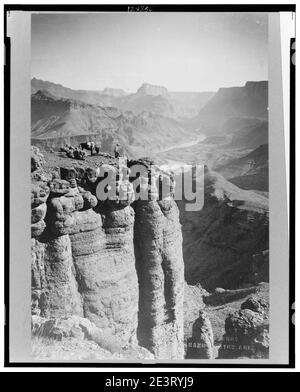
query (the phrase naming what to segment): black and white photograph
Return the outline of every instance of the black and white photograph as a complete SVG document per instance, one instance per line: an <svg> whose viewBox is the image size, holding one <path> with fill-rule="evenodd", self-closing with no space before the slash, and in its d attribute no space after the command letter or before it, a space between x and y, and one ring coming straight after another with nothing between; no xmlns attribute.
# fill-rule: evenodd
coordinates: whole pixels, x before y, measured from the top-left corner
<svg viewBox="0 0 300 392"><path fill-rule="evenodd" d="M31 80L32 200L32 279L33 353L37 359L161 359L264 358L268 357L269 303L268 131L268 14L159 14L145 13L105 14L32 14ZM196 168L194 178L204 195L203 206L195 211L186 210L186 199L173 200L172 189L185 168ZM104 200L97 197L97 186L106 172L113 175L123 169L130 171L128 177L118 181L116 189L128 193L119 201L117 194ZM149 188L149 200L136 197L132 182L136 177ZM170 184L171 191L160 197L155 177ZM153 178L147 175L152 168Z"/></svg>
<svg viewBox="0 0 300 392"><path fill-rule="evenodd" d="M274 60L284 34L275 35L275 26L282 24L279 14L266 11L200 11L161 12L150 6L128 6L126 11L28 11L28 60L24 60L27 82L22 89L28 100L22 110L30 121L26 145L16 138L20 155L26 154L29 171L21 175L31 191L31 222L21 230L32 229L25 246L30 254L28 263L22 269L26 283L28 335L27 346L31 363L95 363L222 364L289 364L290 303L288 278L292 270L288 232L288 160L285 130L289 106L276 107L278 75L285 81L281 60ZM289 12L289 24L294 23L294 13ZM276 347L279 340L284 348Z"/></svg>

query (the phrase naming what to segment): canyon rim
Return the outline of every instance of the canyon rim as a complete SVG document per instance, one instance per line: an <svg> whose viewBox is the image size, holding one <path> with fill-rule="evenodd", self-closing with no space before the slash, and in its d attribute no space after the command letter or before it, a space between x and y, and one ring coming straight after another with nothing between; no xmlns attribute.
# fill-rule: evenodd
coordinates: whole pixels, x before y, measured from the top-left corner
<svg viewBox="0 0 300 392"><path fill-rule="evenodd" d="M32 358L39 361L168 361L236 359L269 359L269 134L268 101L268 16L263 13L152 13L47 14L42 12L32 15L31 96L31 301ZM202 197L199 204L195 198L198 193ZM213 51L216 45L225 51Z"/></svg>

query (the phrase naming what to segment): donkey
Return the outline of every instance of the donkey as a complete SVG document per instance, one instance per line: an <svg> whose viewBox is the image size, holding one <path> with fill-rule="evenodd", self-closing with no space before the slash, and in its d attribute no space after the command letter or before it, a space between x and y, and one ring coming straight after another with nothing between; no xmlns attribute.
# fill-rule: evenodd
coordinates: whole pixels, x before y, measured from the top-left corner
<svg viewBox="0 0 300 392"><path fill-rule="evenodd" d="M83 150L84 149L91 151L91 155L92 157L95 147L95 142L82 142L84 143L80 143L79 148Z"/></svg>

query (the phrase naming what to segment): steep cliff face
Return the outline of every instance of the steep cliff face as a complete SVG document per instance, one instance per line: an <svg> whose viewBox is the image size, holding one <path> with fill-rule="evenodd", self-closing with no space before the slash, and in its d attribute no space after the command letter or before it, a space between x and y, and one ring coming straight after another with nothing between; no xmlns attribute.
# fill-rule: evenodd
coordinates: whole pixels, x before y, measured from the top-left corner
<svg viewBox="0 0 300 392"><path fill-rule="evenodd" d="M165 87L161 86L152 85L147 83L145 83L137 90L137 94L142 95L151 95L156 96L160 95L164 97L168 97L169 95L168 91Z"/></svg>
<svg viewBox="0 0 300 392"><path fill-rule="evenodd" d="M133 212L130 206L117 210L109 210L103 216L93 211L79 212L77 218L77 230L70 236L72 245L73 258L76 272L76 277L79 284L79 291L82 296L84 305L84 315L102 329L105 334L111 334L123 342L127 342L136 335L137 323L138 299L138 284L134 261L133 238ZM89 225L97 217L98 222L93 231L84 230L84 225Z"/></svg>
<svg viewBox="0 0 300 392"><path fill-rule="evenodd" d="M201 210L193 212L185 211L185 201L178 201L183 237L183 249L185 265L185 274L188 284L195 284L200 283L205 289L210 290L220 287L231 289L239 288L245 284L258 284L257 279L265 282L269 280L268 263L268 255L266 251L269 247L269 233L268 198L251 191L242 190L227 181L220 175L211 171L206 171L204 181L204 205ZM264 253L266 255L261 262L255 255Z"/></svg>
<svg viewBox="0 0 300 392"><path fill-rule="evenodd" d="M268 115L268 81L259 81L257 82L247 82L243 87L238 87L220 88L217 92L200 111L198 115L187 123L189 127L196 130L201 128L201 131L209 135L223 133L224 131L223 127L226 121L231 118L262 118L267 119Z"/></svg>
<svg viewBox="0 0 300 392"><path fill-rule="evenodd" d="M137 325L137 308L138 288L134 262L133 239L133 212L130 206L119 209L109 209L102 215L91 208L97 204L97 199L88 192L80 193L78 188L69 188L65 187L64 190L57 189L50 194L47 204L46 229L34 244L33 254L35 255L35 274L43 280L40 308L41 315L47 317L57 317L77 315L86 317L103 329L103 333L113 335L123 343L128 341L135 334ZM64 180L56 180L55 185L59 184L64 187L68 182ZM66 193L57 197L58 191ZM53 188L54 181L49 183Z"/></svg>
<svg viewBox="0 0 300 392"><path fill-rule="evenodd" d="M74 316L88 319L109 340L113 339L121 348L128 344L139 344L150 350L158 358L183 358L183 297L184 281L180 226L177 207L171 195L166 199L162 200L137 201L132 204L134 197L131 184L126 180L118 182L118 189L123 189L128 197L121 201L119 197L101 202L95 197L97 185L103 178L99 176L99 170L91 168L72 169L60 168L60 174L38 173L35 166L32 175L32 313L43 318L64 320Z"/></svg>
<svg viewBox="0 0 300 392"><path fill-rule="evenodd" d="M169 358L182 358L184 353L183 336L183 301L184 279L182 252L182 240L177 206L171 197L162 201L142 201L138 200L135 204L135 248L136 264L139 281L139 324L137 334L140 343L154 353L156 358L164 359Z"/></svg>
<svg viewBox="0 0 300 392"><path fill-rule="evenodd" d="M269 187L269 180L268 149L268 144L264 144L240 158L231 160L224 165L217 167L216 170L231 182L243 189L253 189L261 191L268 191Z"/></svg>

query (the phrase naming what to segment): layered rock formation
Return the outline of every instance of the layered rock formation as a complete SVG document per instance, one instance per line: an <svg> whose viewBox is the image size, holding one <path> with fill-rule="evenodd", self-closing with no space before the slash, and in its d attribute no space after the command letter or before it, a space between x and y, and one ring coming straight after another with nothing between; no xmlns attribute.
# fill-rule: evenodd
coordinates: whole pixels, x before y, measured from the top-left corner
<svg viewBox="0 0 300 392"><path fill-rule="evenodd" d="M249 118L267 119L268 115L268 81L248 81L244 86L238 87L220 88L217 92L200 111L198 115L189 121L187 125L196 130L199 129L208 135L224 133L223 127L226 121L231 118Z"/></svg>
<svg viewBox="0 0 300 392"><path fill-rule="evenodd" d="M200 283L206 290L214 290L217 286L226 289L236 289L248 284L255 284L269 281L268 260L268 252L264 252L269 248L269 232L268 199L253 191L242 190L233 184L225 180L220 174L207 170L204 175L204 179L198 176L196 181L201 181L204 188L204 205L201 210L193 212L185 211L185 200L177 202L180 210L180 219L182 226L184 259L185 263L185 274L188 284L195 284ZM260 263L256 254L265 253L264 261Z"/></svg>
<svg viewBox="0 0 300 392"><path fill-rule="evenodd" d="M130 206L114 210L113 208L106 211L101 220L101 215L92 210L78 213L76 227L94 225L94 229L90 231L79 229L72 233L71 237L73 259L79 284L79 290L83 299L85 316L91 320L107 334L109 333L121 339L121 341L126 342L135 337L137 325L138 297L138 287L134 261L133 238L133 212Z"/></svg>
<svg viewBox="0 0 300 392"><path fill-rule="evenodd" d="M100 91L94 90L74 90L54 83L33 78L31 81L31 90L32 94L42 91L58 98L70 99L93 105L99 105L106 107L122 109L124 112L130 110L137 114L147 111L175 118L185 118L195 116L199 111L209 100L215 94L212 92L169 92L164 86L157 86L146 83L142 84L135 93L128 93L121 89L113 88L106 88Z"/></svg>
<svg viewBox="0 0 300 392"><path fill-rule="evenodd" d="M49 183L52 188L47 204L46 230L35 242L35 248L33 252L40 262L42 273L36 274L44 283L41 288L44 300L39 305L41 315L48 317L56 317L78 315L86 317L102 328L104 333L113 335L122 342L126 342L135 335L137 324L137 309L138 288L134 262L133 239L133 213L130 207L103 210L103 215L92 210L97 204L97 199L88 192L82 192L77 188L68 188L66 180L58 180Z"/></svg>
<svg viewBox="0 0 300 392"><path fill-rule="evenodd" d="M130 98L124 107L110 107L88 104L77 100L57 97L45 91L37 91L31 98L31 143L43 149L58 149L66 144L76 144L92 140L101 146L102 151L112 153L116 141L126 148L126 155L132 157L149 154L169 146L170 140L176 144L194 137L189 132L185 131L180 122L170 116L173 108L171 104L161 96L144 95L143 99L139 96Z"/></svg>
<svg viewBox="0 0 300 392"><path fill-rule="evenodd" d="M182 252L182 240L177 207L172 197L162 201L136 201L135 208L136 217L135 224L135 246L136 264L139 281L139 317L138 338L142 345L154 353L156 358L182 358L184 353L183 338L183 304L184 278Z"/></svg>
<svg viewBox="0 0 300 392"><path fill-rule="evenodd" d="M137 94L144 95L160 96L164 97L168 97L169 95L168 91L165 87L161 86L152 85L147 83L143 83L141 87L137 90Z"/></svg>
<svg viewBox="0 0 300 392"><path fill-rule="evenodd" d="M113 339L120 348L137 342L151 351L158 358L183 358L183 296L184 282L180 227L177 207L171 195L162 200L138 200L131 206L135 196L129 179L117 179L117 195L105 201L99 201L96 196L98 184L104 179L101 169L85 168L61 168L54 176L46 173L38 175L35 166L32 175L32 314L49 319L67 319L73 316L89 319L107 340ZM117 168L110 166L107 171L117 172Z"/></svg>

